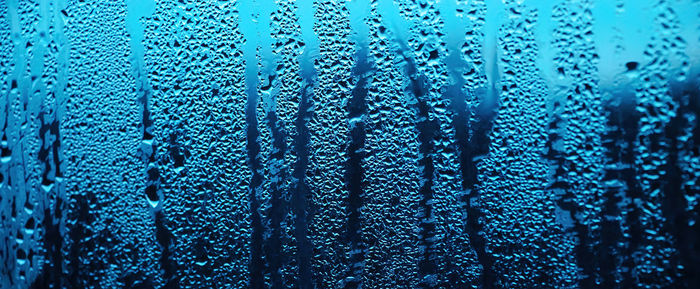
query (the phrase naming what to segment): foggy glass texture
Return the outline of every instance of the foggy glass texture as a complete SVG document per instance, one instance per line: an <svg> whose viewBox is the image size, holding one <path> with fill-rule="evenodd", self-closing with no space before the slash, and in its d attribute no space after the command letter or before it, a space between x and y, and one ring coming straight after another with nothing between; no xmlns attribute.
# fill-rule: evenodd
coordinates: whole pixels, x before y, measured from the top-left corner
<svg viewBox="0 0 700 289"><path fill-rule="evenodd" d="M239 0L0 0L0 289L140 288L145 289L231 288L318 289L427 288L531 289L546 288L700 288L700 0Z"/></svg>

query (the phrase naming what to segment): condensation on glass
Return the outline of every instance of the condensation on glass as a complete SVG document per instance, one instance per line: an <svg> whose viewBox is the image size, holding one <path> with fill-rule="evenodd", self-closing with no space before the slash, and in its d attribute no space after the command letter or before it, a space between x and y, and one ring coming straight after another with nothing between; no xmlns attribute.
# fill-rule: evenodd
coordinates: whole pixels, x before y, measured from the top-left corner
<svg viewBox="0 0 700 289"><path fill-rule="evenodd" d="M700 2L693 0L567 0L545 1L491 0L253 0L231 1L197 0L0 0L0 288L485 288L700 288L700 123Z"/></svg>

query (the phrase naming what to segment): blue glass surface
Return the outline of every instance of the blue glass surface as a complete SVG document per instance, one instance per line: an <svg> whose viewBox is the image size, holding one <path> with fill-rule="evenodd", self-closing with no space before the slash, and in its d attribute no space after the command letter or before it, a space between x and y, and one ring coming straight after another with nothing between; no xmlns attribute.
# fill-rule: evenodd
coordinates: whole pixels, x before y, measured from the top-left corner
<svg viewBox="0 0 700 289"><path fill-rule="evenodd" d="M0 0L0 288L305 288L611 288L700 288L700 52L700 0L566 0L544 1L502 0L106 0Z"/></svg>

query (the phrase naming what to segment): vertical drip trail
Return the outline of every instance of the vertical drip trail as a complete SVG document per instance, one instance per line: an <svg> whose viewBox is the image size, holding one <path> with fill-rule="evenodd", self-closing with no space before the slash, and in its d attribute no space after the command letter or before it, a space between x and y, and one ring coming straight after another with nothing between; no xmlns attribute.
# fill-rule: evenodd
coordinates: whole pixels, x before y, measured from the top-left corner
<svg viewBox="0 0 700 289"><path fill-rule="evenodd" d="M348 203L348 189L345 180L345 164L347 160L347 145L349 130L347 104L351 97L352 83L351 74L353 46L349 39L350 29L347 9L344 1L317 0L314 4L314 30L318 36L319 56L315 63L315 68L318 74L317 82L313 98L313 114L309 123L310 140L309 157L309 168L305 177L310 189L311 200L316 206L309 228L309 237L313 245L312 269L316 287L321 288L330 288L341 287L350 271L348 260L349 249L346 242L342 237L347 229Z"/></svg>
<svg viewBox="0 0 700 289"><path fill-rule="evenodd" d="M552 186L553 191L562 190L563 194L557 202L571 215L558 217L564 228L576 234L577 242L576 262L583 273L579 284L580 288L595 288L602 282L600 274L600 236L603 191L604 153L600 132L604 131L605 126L602 107L602 99L598 86L597 66L599 58L592 40L593 35L591 1L566 1L556 6L553 13L553 18L557 25L554 31L553 44L556 50L554 61L559 89L563 104L562 113L557 115L562 119L561 136L553 150L559 154L558 178Z"/></svg>
<svg viewBox="0 0 700 289"><path fill-rule="evenodd" d="M41 45L35 54L43 56L43 66L40 73L35 72L34 77L43 79L39 88L40 95L38 99L41 103L39 114L41 121L38 136L41 142L37 156L41 164L41 189L37 196L37 209L42 215L36 229L41 234L42 252L42 257L36 265L37 272L35 280L31 280L30 288L46 288L50 286L58 288L65 282L62 275L64 258L61 251L64 244L62 237L61 226L65 226L65 220L62 215L65 210L65 201L62 191L63 187L60 150L61 138L59 131L61 110L63 106L63 93L65 76L61 68L67 51L63 31L63 23L59 3L48 1L40 3L39 8L42 20L39 24L39 37L36 41Z"/></svg>
<svg viewBox="0 0 700 289"><path fill-rule="evenodd" d="M357 288L362 282L366 249L362 239L362 233L361 210L363 206L365 195L363 191L365 187L363 181L364 170L362 166L362 161L366 155L364 148L366 139L365 132L365 125L363 119L366 115L367 107L365 100L368 92L367 88L368 76L371 66L368 60L366 46L359 44L357 48L355 57L357 64L352 73L357 80L352 92L352 98L349 105L350 133L350 141L348 147L348 159L346 175L346 179L349 185L348 208L348 228L346 236L350 252L349 262L352 271L345 288Z"/></svg>
<svg viewBox="0 0 700 289"><path fill-rule="evenodd" d="M261 23L270 28L260 30L258 36L268 41L260 43L258 65L261 69L258 73L258 99L256 113L259 132L260 154L259 152L261 182L259 195L261 203L260 212L261 221L265 229L263 235L263 258L265 262L265 286L276 288L295 286L295 281L296 241L290 230L294 230L294 224L290 224L290 210L291 186L293 182L289 176L291 163L296 157L293 152L289 152L292 139L288 138L287 131L294 134L295 128L289 130L291 118L287 115L282 115L279 111L291 112L298 111L298 102L293 101L300 96L300 89L292 87L297 84L289 82L287 78L293 78L298 70L295 56L299 54L298 28L293 13L294 8L293 3L275 1L275 4L262 11L264 17L269 18ZM289 35L283 30L290 30ZM265 59L271 60L265 63Z"/></svg>
<svg viewBox="0 0 700 289"><path fill-rule="evenodd" d="M264 278L266 286L280 285L281 279L279 272L279 254L281 249L280 236L280 194L275 185L277 180L272 178L277 172L279 164L276 159L276 152L279 153L279 149L275 147L276 126L274 110L274 99L273 84L277 76L274 72L269 72L269 68L258 72L258 93L259 97L257 101L256 114L259 134L258 139L260 150L258 157L260 162L259 173L261 177L261 182L257 189L257 195L260 202L259 213L263 229L263 242L262 247L265 264ZM262 58L258 62L258 66L263 67Z"/></svg>
<svg viewBox="0 0 700 289"><path fill-rule="evenodd" d="M126 1L127 9L127 28L130 36L132 74L135 80L136 93L141 115L141 143L139 155L144 165L144 176L145 182L142 194L148 203L155 230L155 239L161 252L152 251L153 257L159 259L157 263L152 265L158 273L146 280L136 280L137 277L131 276L129 282L133 285L148 286L152 284L164 284L163 288L173 288L175 273L172 254L173 236L167 227L165 217L163 213L163 192L160 187L161 181L160 170L156 155L157 148L154 139L155 133L153 123L151 107L151 100L152 92L144 62L144 44L143 40L144 30L141 20L153 12L154 1Z"/></svg>
<svg viewBox="0 0 700 289"><path fill-rule="evenodd" d="M143 164L138 155L142 138L140 109L130 59L129 38L126 21L127 6L121 1L103 3L94 6L83 2L69 1L61 13L65 15L65 34L70 46L67 71L65 114L60 124L66 168L65 172L68 209L67 215L71 222L66 224L66 244L63 253L66 259L67 287L96 288L129 286L151 283L157 274L156 257L156 242L148 204L140 193L144 186ZM95 16L87 19L82 17L91 13Z"/></svg>
<svg viewBox="0 0 700 289"><path fill-rule="evenodd" d="M372 63L372 77L365 83L367 91L365 97L367 109L364 119L364 129L366 137L363 150L365 152L362 162L364 192L360 218L362 234L362 244L365 249L361 284L362 288L415 288L418 284L418 262L420 254L418 243L419 221L418 208L421 170L417 162L419 151L418 132L413 121L415 113L405 92L402 88L406 81L400 70L402 59L395 57L397 48L382 40L393 38L377 12L377 1L372 4L366 21L369 26L370 39L369 50L373 52L368 59L368 63Z"/></svg>
<svg viewBox="0 0 700 289"><path fill-rule="evenodd" d="M364 192L366 185L363 180L365 172L362 162L366 155L365 146L366 141L365 128L365 120L367 113L367 106L366 99L368 92L367 86L373 71L373 67L370 61L368 45L370 35L368 31L365 14L371 5L363 6L367 3L354 2L349 8L350 25L355 33L355 65L351 71L352 77L356 83L352 90L352 97L348 104L349 134L349 143L347 148L348 158L346 173L346 180L349 192L348 199L348 228L345 235L349 248L349 255L350 273L343 288L360 288L363 284L363 275L365 267L366 246L363 241L362 211L366 196Z"/></svg>
<svg viewBox="0 0 700 289"><path fill-rule="evenodd" d="M514 2L506 2L507 20L499 29L499 41L502 72L499 113L494 122L489 153L478 165L479 173L479 197L485 219L484 230L487 242L487 250L495 260L493 265L497 275L497 283L504 288L572 288L576 286L576 268L571 257L574 242L564 236L562 226L555 221L554 198L547 190L548 167L543 156L546 137L546 121L545 98L548 92L544 82L540 77L538 68L534 66L538 52L533 33L537 12Z"/></svg>
<svg viewBox="0 0 700 289"><path fill-rule="evenodd" d="M51 68L49 60L52 55L47 50L47 37L50 15L44 11L45 5L36 1L11 1L5 4L11 9L6 13L13 35L7 39L14 41L14 49L7 56L13 56L14 66L9 80L11 86L7 96L6 120L3 138L3 162L8 166L7 185L10 192L6 195L12 209L11 218L15 220L7 235L13 236L8 247L10 256L9 261L15 263L10 265L13 285L21 287L29 285L40 274L44 260L43 232L40 228L44 219L43 213L49 204L44 201L46 193L41 186L46 168L46 163L40 159L44 138L40 133L42 129L47 129L43 122L47 112L47 86L51 80L41 78L45 68Z"/></svg>
<svg viewBox="0 0 700 289"><path fill-rule="evenodd" d="M277 91L275 112L278 116L277 125L281 131L283 147L283 168L281 173L283 198L288 199L296 186L296 182L289 172L297 159L296 150L294 146L294 140L298 134L294 122L298 115L300 102L302 79L300 73L299 57L304 48L304 44L301 38L301 33L297 15L298 8L294 1L284 0L277 0L278 9L272 14L272 21L271 36L273 40L272 48L274 53L280 56L276 74L278 80L275 84Z"/></svg>
<svg viewBox="0 0 700 289"><path fill-rule="evenodd" d="M266 112L272 135L272 154L267 164L270 173L271 205L270 225L272 232L268 254L272 275L272 286L279 288L292 288L298 286L298 266L297 261L298 249L295 231L297 219L291 207L291 199L295 194L298 183L292 175L292 170L297 158L294 142L297 136L297 128L294 122L298 115L301 93L301 82L299 57L304 47L296 13L297 7L294 1L275 1L277 8L271 15L270 30L270 35L272 39L271 50L273 54L277 56L276 66L269 76L270 86L262 93L270 93L270 107ZM278 271L281 276L276 276Z"/></svg>
<svg viewBox="0 0 700 289"><path fill-rule="evenodd" d="M433 197L432 187L433 183L432 177L435 169L430 153L433 149L432 139L435 133L438 129L436 121L428 121L429 106L425 99L425 95L427 91L425 76L416 71L416 64L404 53L402 56L407 64L405 74L409 77L409 82L406 88L406 93L414 98L413 103L416 114L416 121L418 132L418 139L420 143L419 149L421 154L418 161L423 171L421 175L422 181L420 189L419 212L421 219L420 226L419 243L422 248L421 257L419 261L419 274L422 278L420 284L421 288L430 288L434 283L436 271L435 259L436 225L432 217L433 211L431 204Z"/></svg>
<svg viewBox="0 0 700 289"><path fill-rule="evenodd" d="M46 65L45 74L50 76L51 80L47 86L48 112L43 120L49 131L42 134L47 138L43 146L48 150L46 157L47 166L42 186L48 194L48 204L44 210L44 230L45 263L42 268L43 272L32 284L32 288L45 288L51 286L55 288L63 288L67 282L63 273L66 266L64 251L67 242L64 238L68 221L67 217L68 205L66 199L66 183L64 173L66 169L65 155L63 148L64 137L60 129L63 118L66 113L66 90L68 79L68 72L69 44L64 34L65 26L65 1L48 2L47 11L52 14L52 21L48 28L52 38L48 45L49 51L47 57L52 65Z"/></svg>
<svg viewBox="0 0 700 289"><path fill-rule="evenodd" d="M485 73L484 60L482 53L485 38L484 33L484 28L486 19L486 4L484 0L469 1L463 0L457 0L456 12L458 17L467 20L468 28L464 33L464 42L461 47L461 56L465 63L462 73L464 81L463 89L467 91L465 100L467 113L469 117L468 122L469 132L468 136L470 141L474 134L476 125L478 120L478 109L483 99L484 91L487 87L488 83Z"/></svg>
<svg viewBox="0 0 700 289"><path fill-rule="evenodd" d="M12 17L11 12L16 7L11 7L6 0L0 3L0 66L2 69L0 76L0 128L2 128L0 146L0 239L0 274L7 277L0 279L0 287L5 288L12 286L17 282L15 274L16 261L15 242L13 235L13 205L14 199L10 171L10 163L12 156L12 149L8 140L8 135L10 131L8 127L11 117L10 92L15 84L12 75L16 68L13 59L13 42L11 22Z"/></svg>
<svg viewBox="0 0 700 289"><path fill-rule="evenodd" d="M248 287L253 289L267 288L265 275L267 271L263 248L265 227L261 210L265 201L262 197L266 191L262 190L263 177L261 173L262 166L260 157L261 147L259 140L261 133L258 127L257 109L260 97L258 86L259 80L260 58L259 49L261 35L256 26L242 24L260 21L260 2L253 0L242 2L240 8L240 16L241 30L245 39L245 43L242 48L243 57L245 62L246 106L246 127L247 155L248 165L251 171L251 176L248 196L250 201L249 208L251 216L250 261L248 267L250 282Z"/></svg>
<svg viewBox="0 0 700 289"><path fill-rule="evenodd" d="M605 98L605 105L606 129L602 135L602 140L605 150L605 172L602 180L604 185L601 227L601 259L608 261L601 264L601 285L610 288L628 288L633 286L631 274L631 256L630 247L632 242L629 228L632 216L636 213L632 208L631 198L634 188L634 175L632 166L634 155L633 150L639 116L633 112L634 103L633 96L628 93L619 93Z"/></svg>
<svg viewBox="0 0 700 289"><path fill-rule="evenodd" d="M251 279L253 288L268 288L281 282L277 269L278 265L279 241L279 221L274 227L272 221L274 195L271 174L271 168L278 163L273 163L273 135L275 122L270 119L274 117L273 104L273 86L276 76L274 68L277 64L277 58L272 51L274 47L270 29L272 25L272 14L277 5L268 5L272 3L254 1L254 20L260 23L253 33L249 32L251 42L248 51L248 65L257 68L254 75L252 69L248 71L249 110L253 120L249 125L257 125L248 129L254 133L254 137L249 135L250 146L257 148L251 156L253 175L253 181L251 185L255 195L252 196L256 206L251 208L251 212L254 216L254 240L258 241L253 249L258 254L253 262L260 262L256 268L260 271L255 271L252 276L258 277Z"/></svg>
<svg viewBox="0 0 700 289"><path fill-rule="evenodd" d="M639 114L633 110L635 103L634 97L627 87L618 91L605 91L604 103L606 128L602 135L602 142L605 149L605 172L602 180L604 185L601 230L601 258L607 261L601 264L601 286L608 288L629 288L634 286L631 251L633 243L630 232L633 216L637 213L633 208L632 198L635 196L634 171L632 164L634 160L634 143L638 126ZM621 31L622 23L616 22L614 26L613 45L613 56L617 59L621 59L624 52L624 35ZM614 4L615 18L621 18L625 9L625 1L617 0Z"/></svg>
<svg viewBox="0 0 700 289"><path fill-rule="evenodd" d="M687 273L700 271L700 249L696 245L700 240L700 235L694 235L685 233L695 230L698 225L700 210L699 206L700 198L700 127L698 119L698 112L700 108L700 94L692 88L684 88L680 100L681 108L679 112L679 116L676 120L680 128L675 139L674 146L676 154L675 158L677 164L675 177L669 181L670 188L679 190L681 194L670 196L676 200L672 205L685 208L682 213L677 210L666 212L668 219L680 219L684 220L683 224L677 224L674 233L677 250L688 253L679 255L679 271L685 276L689 276L686 285L681 282L676 283L678 287L687 287L691 284L697 284L700 280L700 276Z"/></svg>
<svg viewBox="0 0 700 289"><path fill-rule="evenodd" d="M313 268L312 261L314 248L310 235L310 224L315 205L311 200L310 186L306 177L310 164L310 135L309 123L313 113L313 102L316 79L316 72L314 64L319 49L316 35L313 28L315 20L314 15L307 13L300 13L299 22L301 37L304 47L303 53L299 56L301 83L301 94L299 107L295 122L297 133L294 146L298 159L294 166L293 177L297 184L296 189L293 193L291 201L292 206L291 210L296 218L295 235L299 250L297 257L299 269L299 289L314 289ZM314 3L310 1L299 2L298 11L310 11L313 7Z"/></svg>
<svg viewBox="0 0 700 289"><path fill-rule="evenodd" d="M309 157L309 131L306 126L311 115L310 107L311 107L310 101L313 93L313 82L304 81L302 88L300 102L298 118L295 122L298 133L295 140L298 159L295 165L293 175L295 179L299 180L298 186L291 199L292 211L296 218L295 223L296 227L295 236L299 249L296 259L298 266L298 287L304 289L312 289L311 267L312 249L308 236L308 218L309 212L308 195L309 189L303 180L308 167Z"/></svg>
<svg viewBox="0 0 700 289"><path fill-rule="evenodd" d="M416 72L424 75L427 81L424 100L418 99L419 103L425 101L427 105L427 120L438 126L430 138L431 144L426 156L434 167L431 176L430 193L425 201L428 206L424 221L433 223L435 242L425 249L433 252L425 256L433 260L434 273L426 272L421 276L422 286L432 288L447 288L453 286L476 286L482 272L466 231L466 217L464 212L466 192L461 188L462 184L455 129L453 125L454 113L450 109L450 99L445 94L448 89L449 76L445 63L447 53L443 29L444 23L437 7L433 4L416 1L397 1L400 14L411 23L410 29L412 36L408 40L410 50L406 50L416 67Z"/></svg>
<svg viewBox="0 0 700 289"><path fill-rule="evenodd" d="M455 124L456 134L460 150L460 159L463 187L467 192L465 210L467 217L466 229L478 260L482 267L481 275L479 281L483 288L494 288L496 275L493 269L493 259L486 250L483 228L483 214L480 207L479 199L478 180L477 159L488 153L488 129L487 125L490 121L489 117L484 114L487 90L493 90L494 80L489 84L486 74L485 58L482 51L486 51L486 27L487 4L484 0L470 1L459 0L455 7L456 17L465 27L460 48L455 47L452 58L459 54L461 67L455 72L461 72L458 84L462 84L461 90L453 101L452 105L455 112Z"/></svg>
<svg viewBox="0 0 700 289"><path fill-rule="evenodd" d="M20 141L22 134L20 125L26 123L20 119L24 117L26 104L23 100L21 90L25 90L28 66L26 62L27 53L24 46L17 43L32 43L31 39L25 39L31 37L32 27L21 27L21 18L37 17L31 13L36 9L37 3L27 3L28 8L23 6L24 11L28 10L25 17L15 1L8 1L5 15L8 23L8 34L7 53L8 61L13 63L12 70L8 70L5 75L8 86L3 104L5 109L2 143L2 165L6 170L5 174L7 191L3 193L3 198L7 198L8 214L4 216L7 220L5 247L7 248L6 271L9 276L7 283L13 286L21 286L28 282L25 278L26 272L31 266L27 259L27 247L33 245L32 235L26 236L27 245L22 246L25 240L22 223L27 221L31 216L32 211L23 211L28 192L24 183L26 179L23 164L23 158L24 150Z"/></svg>
<svg viewBox="0 0 700 289"><path fill-rule="evenodd" d="M493 0L313 0L112 0L0 0L0 288L119 288L172 289L205 288L355 289L368 288L645 288L698 288L700 266L700 128L699 7L698 0L561 0L553 1Z"/></svg>
<svg viewBox="0 0 700 289"><path fill-rule="evenodd" d="M246 100L244 74L245 63L241 50L244 43L238 20L238 4L213 1L156 1L155 12L145 20L145 61L153 91L151 102L153 126L159 132L154 139L163 195L164 230L172 234L174 267L177 273L169 283L174 288L231 287L237 288L249 286L249 272L251 214L249 210L249 183L251 178L246 149Z"/></svg>
<svg viewBox="0 0 700 289"><path fill-rule="evenodd" d="M639 210L640 241L633 254L635 265L633 273L639 288L664 288L672 286L678 271L678 256L675 250L674 240L670 234L668 224L672 220L667 220L664 215L664 206L668 198L665 184L668 180L670 141L667 136L666 127L676 115L678 104L671 95L670 86L672 73L669 66L672 58L685 58L683 54L685 42L678 34L680 27L676 14L667 1L661 0L655 4L655 30L651 40L644 50L645 60L649 62L640 70L640 79L635 92L637 103L636 110L640 113L639 128L635 143L635 153L634 166L636 173L636 180L640 195L634 204ZM685 69L681 68L680 78L685 78Z"/></svg>

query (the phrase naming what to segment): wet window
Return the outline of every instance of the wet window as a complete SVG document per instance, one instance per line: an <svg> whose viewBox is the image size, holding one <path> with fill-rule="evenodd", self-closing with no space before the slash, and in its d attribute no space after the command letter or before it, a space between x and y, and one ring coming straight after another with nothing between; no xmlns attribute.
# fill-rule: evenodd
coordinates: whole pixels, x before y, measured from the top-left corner
<svg viewBox="0 0 700 289"><path fill-rule="evenodd" d="M0 288L486 288L700 288L700 95L700 2L691 0L567 0L545 1L499 0L252 0L230 1L198 0L6 0L0 4Z"/></svg>

